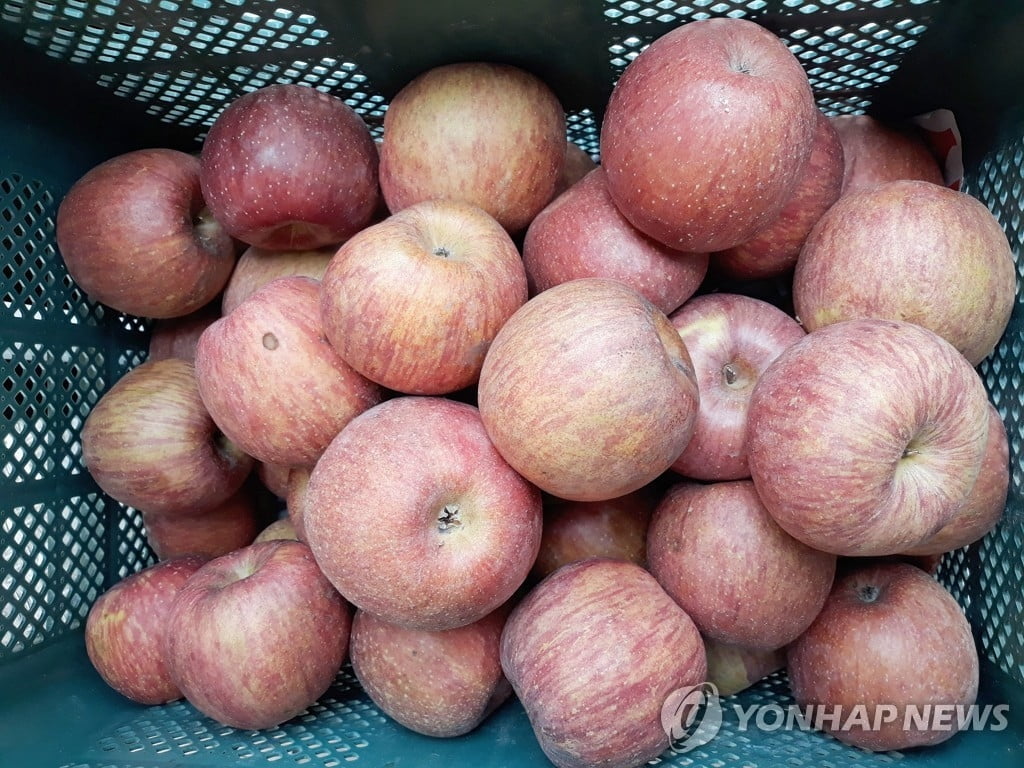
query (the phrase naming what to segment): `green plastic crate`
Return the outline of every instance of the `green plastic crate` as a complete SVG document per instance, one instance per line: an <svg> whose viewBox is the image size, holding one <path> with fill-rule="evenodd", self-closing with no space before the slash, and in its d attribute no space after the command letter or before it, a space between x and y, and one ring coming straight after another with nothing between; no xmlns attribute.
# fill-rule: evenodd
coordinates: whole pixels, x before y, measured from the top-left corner
<svg viewBox="0 0 1024 768"><path fill-rule="evenodd" d="M91 603L115 581L153 561L137 514L101 493L82 466L79 432L90 407L122 374L145 359L148 322L115 313L89 301L67 276L55 247L54 216L65 191L89 167L117 153L150 145L193 151L222 107L245 91L274 82L299 82L342 95L379 135L387 100L414 75L433 65L467 59L502 60L531 69L553 86L567 110L569 137L596 156L602 108L619 73L646 44L680 23L722 15L753 18L782 36L805 65L823 110L903 118L944 107L955 111L963 137L967 190L992 207L1021 257L1024 186L1024 2L985 0L529 0L502 2L243 0L0 0L0 414L0 766L132 767L157 766L519 766L546 765L520 704L511 700L477 731L456 740L431 740L400 728L375 708L346 669L326 696L306 713L277 729L251 733L220 726L182 702L160 707L135 706L106 687L86 659L80 630ZM742 731L729 706L718 738L686 754L666 753L657 763L676 766L958 766L984 762L998 766L1024 767L1024 419L1024 313L1020 298L1000 348L979 368L1011 435L1012 478L1007 511L999 527L982 541L945 557L938 574L967 611L982 655L981 704L1010 704L1007 729L964 733L935 749L881 754L861 753L819 733ZM775 674L730 703L791 704L784 674Z"/></svg>

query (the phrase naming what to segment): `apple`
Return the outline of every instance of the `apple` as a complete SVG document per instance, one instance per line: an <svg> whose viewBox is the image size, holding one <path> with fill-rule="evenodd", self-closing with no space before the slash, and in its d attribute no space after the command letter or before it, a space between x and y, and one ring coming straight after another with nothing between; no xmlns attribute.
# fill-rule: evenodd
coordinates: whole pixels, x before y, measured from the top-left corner
<svg viewBox="0 0 1024 768"><path fill-rule="evenodd" d="M601 153L610 195L625 217L642 232L672 248L693 252L721 251L749 240L778 216L791 196L810 153L818 111L803 67L779 37L750 20L718 17L681 25L655 40L627 66L609 98L601 129Z"/></svg>
<svg viewBox="0 0 1024 768"><path fill-rule="evenodd" d="M158 563L124 578L101 595L90 608L83 631L88 659L106 683L120 694L139 704L158 705L181 699L182 693L170 678L165 661L163 642L168 629L168 616L174 596L187 579L205 563L207 559L197 556L185 556Z"/></svg>
<svg viewBox="0 0 1024 768"><path fill-rule="evenodd" d="M724 697L733 695L747 689L768 676L784 668L786 664L786 647L767 651L746 648L726 644L704 637L704 642L707 659L707 681L715 685L719 696Z"/></svg>
<svg viewBox="0 0 1024 768"><path fill-rule="evenodd" d="M489 344L506 320L527 300L527 278L518 250L504 228L480 207L454 200L433 200L412 205L354 236L337 251L323 277L319 301L324 333L343 360L367 378L393 390L409 394L440 395L475 384Z"/></svg>
<svg viewBox="0 0 1024 768"><path fill-rule="evenodd" d="M274 279L245 300L229 314L210 326L201 337L196 352L196 377L203 402L220 429L255 459L272 464L312 466L329 442L352 417L380 401L381 390L350 367L325 340L319 312L320 282L307 277L291 276Z"/></svg>
<svg viewBox="0 0 1024 768"><path fill-rule="evenodd" d="M252 494L244 487L225 501L213 507L194 511L188 510L176 510L172 512L152 512L141 510L147 541L159 560L164 560L190 554L200 555L206 558L218 557L241 548L253 542L261 527L260 517Z"/></svg>
<svg viewBox="0 0 1024 768"><path fill-rule="evenodd" d="M289 474L286 502L286 507L289 519L292 523L297 539L301 541L306 541L304 518L306 495L311 474L311 469L306 467L293 467Z"/></svg>
<svg viewBox="0 0 1024 768"><path fill-rule="evenodd" d="M905 551L906 555L927 557L934 556L968 545L980 539L997 525L1006 506L1010 480L1008 435L1001 416L990 402L987 439L981 467L976 481L967 498L954 515L951 521L929 538ZM933 559L930 564L937 567L937 559Z"/></svg>
<svg viewBox="0 0 1024 768"><path fill-rule="evenodd" d="M970 706L976 701L979 679L979 660L970 626L955 599L933 578L920 569L905 563L880 563L855 569L838 579L824 607L810 628L788 648L787 665L794 698L801 708L814 705L844 713L837 723L812 719L812 723L845 743L873 751L901 749L940 743L952 737L958 730L957 718L922 717L917 724L909 709L921 716L929 706ZM855 707L865 709L868 723L857 726L852 714Z"/></svg>
<svg viewBox="0 0 1024 768"><path fill-rule="evenodd" d="M323 576L307 545L296 541L278 540L251 545L208 562L191 576L178 593L171 607L164 647L171 678L195 709L225 725L245 730L271 728L301 713L325 693L337 674L346 655L351 624L351 608Z"/></svg>
<svg viewBox="0 0 1024 768"><path fill-rule="evenodd" d="M795 188L778 217L754 235L752 239L726 250L715 253L712 257L718 270L731 278L744 280L761 279L787 274L794 266L811 229L840 196L844 179L843 147L838 133L829 118L818 111L810 155L800 172Z"/></svg>
<svg viewBox="0 0 1024 768"><path fill-rule="evenodd" d="M670 744L661 722L662 703L677 689L702 683L707 672L704 646L696 627L684 611L675 604L648 572L633 563L595 558L567 565L540 583L513 609L501 637L501 666L524 707L542 750L558 768L583 768L587 766L635 766L659 756Z"/></svg>
<svg viewBox="0 0 1024 768"><path fill-rule="evenodd" d="M290 519L284 517L274 521L264 528L254 539L253 543L276 540L298 540L294 527Z"/></svg>
<svg viewBox="0 0 1024 768"><path fill-rule="evenodd" d="M604 169L598 167L541 211L529 226L524 240L522 257L532 295L576 278L597 277L616 279L632 287L667 315L696 292L708 270L707 253L683 253L660 244L638 231L619 212L608 193Z"/></svg>
<svg viewBox="0 0 1024 768"><path fill-rule="evenodd" d="M499 609L466 626L436 632L403 628L360 610L355 611L350 639L350 653L353 670L363 689L380 710L406 728L433 737L452 737L462 735L474 729L512 695L512 690L502 671L500 660L500 638L508 611Z"/></svg>
<svg viewBox="0 0 1024 768"><path fill-rule="evenodd" d="M1000 223L983 203L964 193L923 181L895 181L844 194L812 230L797 262L793 280L793 300L797 315L808 331L842 320L871 317L910 321L926 327L951 342L974 366L991 353L1008 324L1016 293L1016 273L1013 253Z"/></svg>
<svg viewBox="0 0 1024 768"><path fill-rule="evenodd" d="M188 315L212 301L226 284L235 262L234 242L218 221L208 213L200 185L199 161L193 156L176 150L156 148L137 150L116 156L94 167L73 184L59 206L56 219L56 243L69 274L89 297L121 312L151 318L168 318Z"/></svg>
<svg viewBox="0 0 1024 768"><path fill-rule="evenodd" d="M552 90L536 76L512 65L483 62L460 62L427 69L396 93L385 114L383 140L380 150L380 183L387 205L393 213L426 200L443 198L460 200L483 208L509 232L522 231L551 198L562 174L566 152L566 126L563 108Z"/></svg>
<svg viewBox="0 0 1024 768"><path fill-rule="evenodd" d="M552 195L552 199L556 198L583 178L591 171L595 169L597 165L591 156L575 142L569 139L566 143L566 152L561 176Z"/></svg>
<svg viewBox="0 0 1024 768"><path fill-rule="evenodd" d="M776 523L761 502L751 480L739 480L706 485L686 482L671 487L656 507L647 534L647 567L665 591L687 612L704 636L723 643L767 651L781 648L802 633L816 617L828 595L836 570L836 556L815 550L792 537Z"/></svg>
<svg viewBox="0 0 1024 768"><path fill-rule="evenodd" d="M763 372L753 390L748 415L748 455L753 482L764 505L779 524L794 537L815 548L841 555L878 556L896 554L918 545L949 523L966 499L980 471L989 422L987 393L979 376L962 355L938 335L910 322L868 319L839 322L814 331L788 348Z"/></svg>
<svg viewBox="0 0 1024 768"><path fill-rule="evenodd" d="M700 394L700 400L693 437L673 464L671 469L689 478L716 481L742 479L750 476L747 452L746 426L750 397L760 375L781 352L806 335L800 325L782 310L764 301L743 295L728 293L716 293L694 297L669 317L690 354Z"/></svg>
<svg viewBox="0 0 1024 768"><path fill-rule="evenodd" d="M490 442L476 407L443 398L405 396L388 400L354 418L329 445L310 474L302 520L305 536L323 572L352 604L387 621L412 629L439 631L469 624L494 611L512 596L526 578L539 550L542 520L540 493L504 461Z"/></svg>
<svg viewBox="0 0 1024 768"><path fill-rule="evenodd" d="M646 565L646 537L648 525L659 496L646 487L620 497L601 501L568 501L549 496L544 499L544 521L540 549L532 570L533 579L540 580L564 565L593 557L601 557L627 560L641 566Z"/></svg>
<svg viewBox="0 0 1024 768"><path fill-rule="evenodd" d="M122 504L155 513L196 512L214 507L225 501L242 486L252 467L252 458L218 430L200 398L193 364L178 358L141 363L122 377L95 404L85 421L81 435L83 460L90 474L103 491Z"/></svg>
<svg viewBox="0 0 1024 768"><path fill-rule="evenodd" d="M515 470L546 492L569 500L596 501L623 496L649 483L669 468L692 437L699 400L697 384L687 349L667 317L639 293L617 281L600 278L582 278L558 285L532 298L510 318L497 335L485 359L478 386L480 415L496 448Z"/></svg>
<svg viewBox="0 0 1024 768"><path fill-rule="evenodd" d="M177 357L194 363L195 351L199 336L211 324L220 317L215 301L183 317L153 321L147 360L152 361L173 357Z"/></svg>
<svg viewBox="0 0 1024 768"><path fill-rule="evenodd" d="M293 275L305 276L319 280L337 249L337 244L318 249L300 251L290 250L275 251L251 246L242 253L225 288L221 301L221 315L227 315L247 297L275 278Z"/></svg>
<svg viewBox="0 0 1024 768"><path fill-rule="evenodd" d="M293 468L286 465L263 462L256 462L256 469L257 477L261 485L275 497L282 499L287 497L289 479Z"/></svg>
<svg viewBox="0 0 1024 768"><path fill-rule="evenodd" d="M309 250L342 242L369 222L379 200L378 157L369 129L357 112L336 96L299 84L274 84L244 94L230 103L217 117L203 141L200 157L200 182L211 211L232 236L248 244L272 250Z"/></svg>
<svg viewBox="0 0 1024 768"><path fill-rule="evenodd" d="M830 118L839 135L845 155L844 168L843 193L865 188L881 183L904 179L914 179L942 185L944 181L942 169L916 128L908 124L886 123L868 115L837 115Z"/></svg>

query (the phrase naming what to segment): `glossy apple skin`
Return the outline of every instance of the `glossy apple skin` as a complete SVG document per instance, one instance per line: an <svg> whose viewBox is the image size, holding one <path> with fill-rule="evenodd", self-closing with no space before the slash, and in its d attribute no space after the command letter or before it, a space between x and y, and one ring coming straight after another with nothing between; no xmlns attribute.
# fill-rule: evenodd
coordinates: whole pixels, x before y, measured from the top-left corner
<svg viewBox="0 0 1024 768"><path fill-rule="evenodd" d="M951 728L903 728L906 705L972 705L976 700L979 678L979 661L971 629L959 605L937 581L919 568L905 563L883 563L855 569L837 580L829 599L810 629L788 648L788 671L795 701L801 707L811 704L842 707L848 713L857 705L867 706L869 719L875 721L875 707L883 703L897 706L895 722L879 724L879 728L828 729L840 741L872 751L893 750L940 743L954 736L957 730L955 716Z"/></svg>
<svg viewBox="0 0 1024 768"><path fill-rule="evenodd" d="M432 737L449 738L471 732L513 693L502 671L500 661L500 638L508 611L500 609L466 626L436 632L408 629L384 621L363 611L356 610L350 640L350 654L354 673L368 696L383 712L406 728Z"/></svg>
<svg viewBox="0 0 1024 768"><path fill-rule="evenodd" d="M158 558L164 560L190 554L197 554L209 559L223 555L251 544L260 531L260 518L253 495L244 487L223 502L209 509L195 510L181 510L170 513L141 511L148 543Z"/></svg>
<svg viewBox="0 0 1024 768"><path fill-rule="evenodd" d="M795 265L803 245L814 225L835 202L842 192L844 174L843 149L838 133L829 118L819 112L816 117L816 127L809 157L799 174L795 189L783 207L779 216L744 243L711 255L718 269L731 278L744 280L763 279L787 274Z"/></svg>
<svg viewBox="0 0 1024 768"><path fill-rule="evenodd" d="M319 309L319 282L308 277L292 276L272 280L202 334L197 348L196 375L203 402L220 429L257 460L274 464L312 466L332 438L351 418L380 401L381 390L347 365L324 338Z"/></svg>
<svg viewBox="0 0 1024 768"><path fill-rule="evenodd" d="M566 136L564 109L550 88L537 77L515 66L483 62L461 62L436 67L419 75L399 91L385 112L383 141L380 150L380 184L389 209L394 212L427 200L443 198L460 200L483 208L510 232L520 232L551 199L565 164Z"/></svg>
<svg viewBox="0 0 1024 768"><path fill-rule="evenodd" d="M612 199L634 226L665 245L687 252L722 251L746 241L777 217L795 188L801 170L810 153L817 111L805 72L783 41L766 29L749 20L718 18L685 24L660 37L629 64L610 96L601 129L601 154Z"/></svg>
<svg viewBox="0 0 1024 768"><path fill-rule="evenodd" d="M760 375L786 348L805 336L805 332L795 320L780 309L764 301L743 295L728 293L713 293L692 298L669 317L690 354L700 394L700 403L693 437L672 465L674 471L689 478L712 481L742 479L750 476L746 431L750 397Z"/></svg>
<svg viewBox="0 0 1024 768"><path fill-rule="evenodd" d="M353 419L334 439L311 472L301 526L320 566L337 589L355 606L407 628L437 631L465 625L482 618L509 599L525 580L536 557L541 537L542 515L540 493L503 460L487 436L476 407L446 399L407 396L390 399Z"/></svg>
<svg viewBox="0 0 1024 768"><path fill-rule="evenodd" d="M845 194L817 223L799 256L793 279L793 301L797 316L808 331L842 320L873 317L913 322L930 329L950 342L975 366L992 352L1007 326L1016 296L1016 273L1012 251L1000 223L983 203L966 194L923 181L895 181Z"/></svg>
<svg viewBox="0 0 1024 768"><path fill-rule="evenodd" d="M82 451L85 464L97 484L109 495L123 504L154 513L194 512L211 508L225 501L242 486L252 467L252 458L218 432L200 397L193 364L178 358L142 363L124 375L93 407L82 428Z"/></svg>
<svg viewBox="0 0 1024 768"><path fill-rule="evenodd" d="M270 85L237 97L216 119L205 138L200 156L200 180L209 208L232 236L246 243L273 250L309 250L342 242L369 222L379 201L378 156L369 130L362 118L340 98L309 87L293 84Z"/></svg>
<svg viewBox="0 0 1024 768"><path fill-rule="evenodd" d="M600 278L584 278L558 285L530 299L500 330L484 361L477 392L480 412L490 437L503 457L522 475L548 493L570 500L597 501L622 496L647 484L668 469L692 436L700 396L689 356L677 332L663 313L632 289L617 281Z"/></svg>
<svg viewBox="0 0 1024 768"><path fill-rule="evenodd" d="M942 554L968 545L982 538L998 524L1006 507L1010 480L1008 436L1004 422L995 407L989 404L989 429L981 468L976 481L963 505L958 509L949 523L925 541L905 551L906 555L927 557ZM937 561L931 561L933 568L937 566Z"/></svg>
<svg viewBox="0 0 1024 768"><path fill-rule="evenodd" d="M525 709L542 750L558 768L583 768L587 766L632 767L653 759L669 746L660 718L663 704L673 690L705 681L706 661L703 643L693 622L670 598L647 571L629 562L596 558L567 565L540 583L515 607L506 624L501 641L501 666Z"/></svg>
<svg viewBox="0 0 1024 768"><path fill-rule="evenodd" d="M184 556L159 563L124 578L100 596L90 609L85 625L84 636L86 651L91 663L107 684L124 696L139 704L158 705L181 699L182 693L170 678L165 661L163 645L171 604L178 590L192 574L206 562L206 557Z"/></svg>
<svg viewBox="0 0 1024 768"><path fill-rule="evenodd" d="M787 534L772 518L761 503L751 480L743 480L710 484L682 483L671 487L656 508L647 533L647 567L670 596L687 612L704 636L720 642L766 651L777 649L792 641L810 625L826 600L835 574L836 556L810 548Z"/></svg>
<svg viewBox="0 0 1024 768"><path fill-rule="evenodd" d="M745 648L726 644L704 637L704 641L707 660L707 681L715 685L720 696L729 696L751 687L769 675L785 668L786 662L786 647L769 651Z"/></svg>
<svg viewBox="0 0 1024 768"><path fill-rule="evenodd" d="M152 361L175 357L194 363L196 345L199 337L205 329L219 318L219 312L215 301L186 316L154 321L150 338L148 361Z"/></svg>
<svg viewBox="0 0 1024 768"><path fill-rule="evenodd" d="M276 251L251 246L241 254L222 295L220 315L227 315L246 298L275 278L293 275L306 276L317 280L321 279L328 263L337 250L338 245L331 245L320 249L299 251L290 250Z"/></svg>
<svg viewBox="0 0 1024 768"><path fill-rule="evenodd" d="M695 293L707 272L708 254L684 253L664 246L641 233L619 212L608 193L604 170L598 167L539 213L528 228L523 246L523 259L532 295L569 280L588 277L598 277L616 279L634 288L663 312L669 314Z"/></svg>
<svg viewBox="0 0 1024 768"><path fill-rule="evenodd" d="M593 557L627 560L643 567L646 563L646 535L649 522L659 496L652 489L644 488L617 498L592 502L568 501L549 496L544 499L544 523L540 549L532 571L533 579L540 580L564 565Z"/></svg>
<svg viewBox="0 0 1024 768"><path fill-rule="evenodd" d="M235 262L234 243L221 225L206 212L199 179L199 164L195 157L175 150L158 148L137 150L111 158L88 171L71 187L57 211L56 230L57 245L69 274L89 297L119 311L148 318L170 318L190 314L214 299L228 280Z"/></svg>
<svg viewBox="0 0 1024 768"><path fill-rule="evenodd" d="M433 200L412 205L352 237L333 257L322 279L320 309L325 335L342 358L365 377L393 390L408 394L441 395L475 384L489 345L506 320L527 300L527 281L523 263L515 244L499 223L481 208L454 200Z"/></svg>
<svg viewBox="0 0 1024 768"><path fill-rule="evenodd" d="M932 332L911 323L882 320L853 320L834 324L812 332L782 353L762 374L752 394L748 419L749 460L753 480L763 504L786 531L810 546L836 554L868 556L897 554L917 545L949 523L970 492L979 473L987 437L989 416L987 395L979 375L951 345Z"/></svg>
<svg viewBox="0 0 1024 768"><path fill-rule="evenodd" d="M294 541L279 540L254 544L206 563L181 589L172 604L165 649L170 675L192 705L221 724L246 730L271 728L301 713L324 694L334 679L346 655L351 624L351 608L322 575L307 545Z"/></svg>
<svg viewBox="0 0 1024 768"><path fill-rule="evenodd" d="M844 151L844 176L842 188L843 194L885 182L905 179L913 179L944 185L943 173L935 157L913 126L889 124L867 115L837 115L830 118L839 135Z"/></svg>

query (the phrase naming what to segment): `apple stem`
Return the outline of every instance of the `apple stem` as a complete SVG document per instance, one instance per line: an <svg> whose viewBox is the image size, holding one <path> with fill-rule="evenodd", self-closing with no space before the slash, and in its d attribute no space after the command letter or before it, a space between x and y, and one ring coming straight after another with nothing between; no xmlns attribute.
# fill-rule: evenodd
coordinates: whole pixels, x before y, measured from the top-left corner
<svg viewBox="0 0 1024 768"><path fill-rule="evenodd" d="M722 370L725 382L728 385L734 385L738 379L739 373L733 365L732 362L724 366Z"/></svg>
<svg viewBox="0 0 1024 768"><path fill-rule="evenodd" d="M443 508L438 518L438 529L441 531L447 531L456 528L461 527L461 522L459 518L459 507L454 504L446 504Z"/></svg>

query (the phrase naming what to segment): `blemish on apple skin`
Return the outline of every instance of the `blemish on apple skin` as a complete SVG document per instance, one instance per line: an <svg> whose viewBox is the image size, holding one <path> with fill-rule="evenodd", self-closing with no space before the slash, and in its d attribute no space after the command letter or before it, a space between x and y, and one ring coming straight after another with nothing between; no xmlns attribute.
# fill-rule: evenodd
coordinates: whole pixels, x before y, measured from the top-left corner
<svg viewBox="0 0 1024 768"><path fill-rule="evenodd" d="M277 337L272 333L267 332L262 336L262 344L265 349L272 351L277 349L279 345Z"/></svg>

